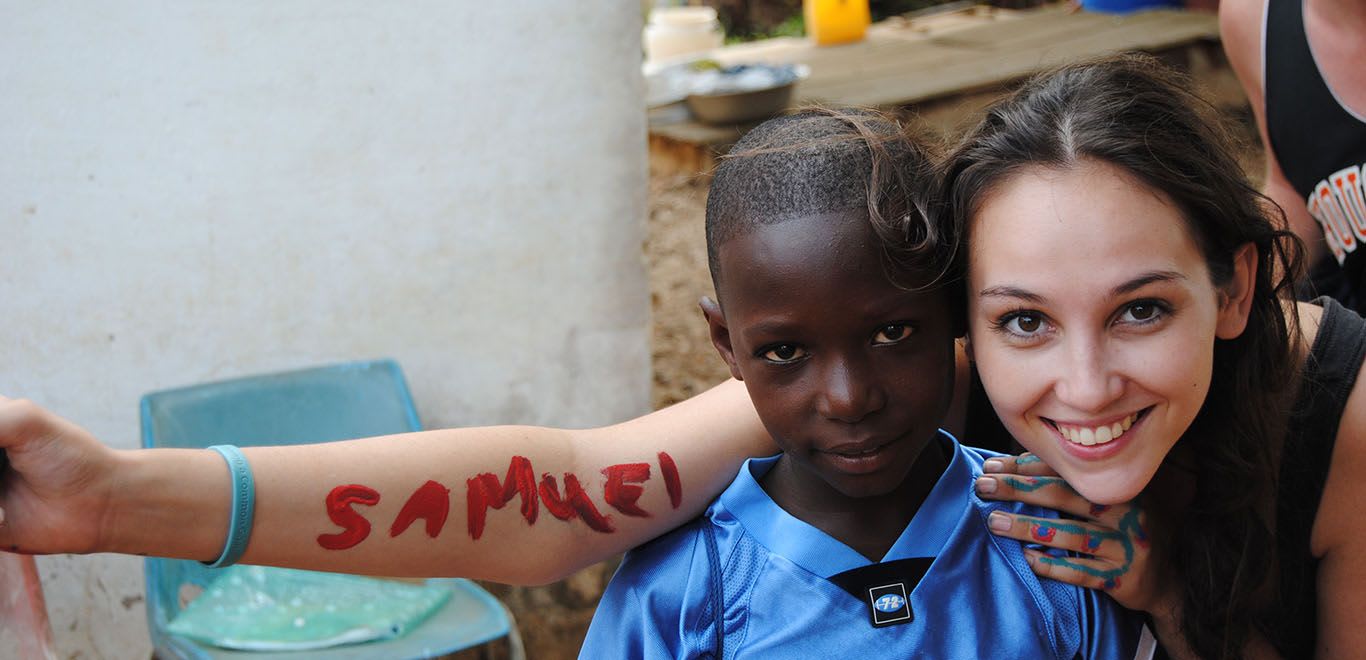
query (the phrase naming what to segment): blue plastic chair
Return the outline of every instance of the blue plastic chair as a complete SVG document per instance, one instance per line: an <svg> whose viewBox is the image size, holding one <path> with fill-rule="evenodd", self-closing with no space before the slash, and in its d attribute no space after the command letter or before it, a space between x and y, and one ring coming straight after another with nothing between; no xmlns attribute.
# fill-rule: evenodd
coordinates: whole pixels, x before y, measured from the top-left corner
<svg viewBox="0 0 1366 660"><path fill-rule="evenodd" d="M255 445L316 443L422 430L400 367L392 359L344 364L209 383L146 394L140 404L143 447L201 448L217 444ZM515 656L520 649L516 632L505 609L491 594L466 579L436 579L428 582L450 587L454 594L443 608L403 636L394 639L314 651L271 653L233 651L212 647L166 632L166 625L181 611L181 592L188 585L200 591L215 579L217 571L193 560L146 559L148 625L158 658L340 658L425 658L447 654L508 636Z"/></svg>

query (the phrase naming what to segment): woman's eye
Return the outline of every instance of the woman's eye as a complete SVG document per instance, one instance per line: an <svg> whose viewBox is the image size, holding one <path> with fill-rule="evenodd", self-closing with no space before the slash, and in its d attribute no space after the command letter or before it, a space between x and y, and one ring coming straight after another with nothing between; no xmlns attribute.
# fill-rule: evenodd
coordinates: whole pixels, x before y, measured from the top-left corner
<svg viewBox="0 0 1366 660"><path fill-rule="evenodd" d="M805 357L806 353L805 350L795 345L787 344L782 344L765 349L760 355L765 360L776 363L790 363Z"/></svg>
<svg viewBox="0 0 1366 660"><path fill-rule="evenodd" d="M1165 310L1158 303L1151 301L1141 301L1130 304L1126 307L1120 319L1121 322L1141 325L1155 321L1160 318Z"/></svg>
<svg viewBox="0 0 1366 660"><path fill-rule="evenodd" d="M910 325L898 323L885 325L878 330L873 339L873 344L890 344L898 342L907 338L913 333L913 329Z"/></svg>
<svg viewBox="0 0 1366 660"><path fill-rule="evenodd" d="M1007 321L1007 328L1019 334L1034 334L1038 332L1042 325L1042 320L1037 316L1026 314L1020 314Z"/></svg>
<svg viewBox="0 0 1366 660"><path fill-rule="evenodd" d="M1047 329L1046 321L1042 315L1034 312L1023 311L1012 313L1000 318L995 324L998 329L1011 335L1022 338L1031 338L1042 335Z"/></svg>

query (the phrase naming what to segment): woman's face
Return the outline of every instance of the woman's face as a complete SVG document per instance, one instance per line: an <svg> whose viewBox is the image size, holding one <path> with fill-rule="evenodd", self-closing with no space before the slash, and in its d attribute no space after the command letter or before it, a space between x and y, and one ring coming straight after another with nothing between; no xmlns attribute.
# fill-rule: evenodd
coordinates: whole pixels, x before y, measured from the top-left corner
<svg viewBox="0 0 1366 660"><path fill-rule="evenodd" d="M989 397L1006 427L1021 444L1048 463L1085 497L1101 505L1126 501L1138 495L1200 410L1211 384L1214 338L1240 335L1247 318L1212 281L1209 270L1180 213L1164 195L1110 164L1087 161L1069 169L1030 168L999 181L971 220L969 291L970 347Z"/></svg>

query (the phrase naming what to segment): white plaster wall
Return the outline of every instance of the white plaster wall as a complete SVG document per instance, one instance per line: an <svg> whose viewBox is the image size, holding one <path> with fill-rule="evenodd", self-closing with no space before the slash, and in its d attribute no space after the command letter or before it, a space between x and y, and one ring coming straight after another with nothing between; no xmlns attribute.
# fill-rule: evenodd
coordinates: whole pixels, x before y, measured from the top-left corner
<svg viewBox="0 0 1366 660"><path fill-rule="evenodd" d="M589 425L631 416L649 406L648 301L640 254L645 208L646 145L640 83L640 6L633 2L367 2L340 0L209 2L0 0L0 393L30 397L78 421L113 446L137 445L137 398L151 389L340 360L392 356L404 366L427 426L512 422ZM61 656L88 658L147 657L140 561L124 557L44 557L41 564Z"/></svg>

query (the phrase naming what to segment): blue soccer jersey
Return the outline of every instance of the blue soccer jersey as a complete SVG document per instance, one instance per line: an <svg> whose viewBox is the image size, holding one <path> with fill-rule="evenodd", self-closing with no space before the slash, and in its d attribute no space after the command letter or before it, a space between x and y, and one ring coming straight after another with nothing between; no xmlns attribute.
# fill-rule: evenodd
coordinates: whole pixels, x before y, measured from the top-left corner
<svg viewBox="0 0 1366 660"><path fill-rule="evenodd" d="M1153 644L1139 616L1120 607L1104 594L1036 577L1030 570L1018 541L990 535L986 518L994 509L1056 518L1055 513L1014 502L983 501L972 486L990 452L964 447L941 431L941 441L952 459L926 500L883 560L876 563L777 506L757 482L778 457L748 460L733 483L698 520L628 553L602 598L579 657L584 658L669 658L722 657L903 658L1149 658Z"/></svg>

